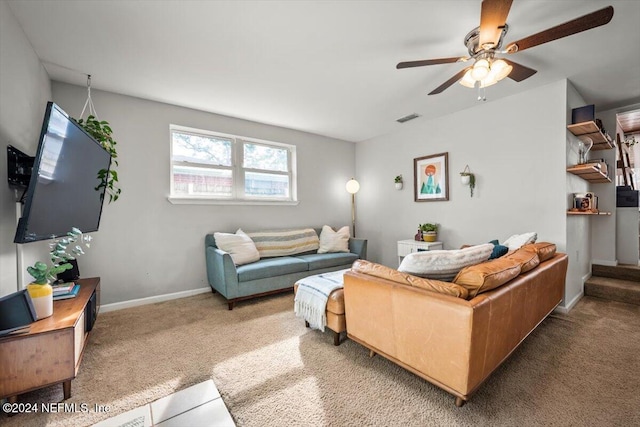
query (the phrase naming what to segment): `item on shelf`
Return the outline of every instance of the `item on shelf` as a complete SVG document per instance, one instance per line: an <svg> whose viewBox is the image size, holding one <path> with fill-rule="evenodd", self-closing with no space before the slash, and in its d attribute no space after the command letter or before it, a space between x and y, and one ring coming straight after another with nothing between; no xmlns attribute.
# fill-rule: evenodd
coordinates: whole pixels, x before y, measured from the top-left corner
<svg viewBox="0 0 640 427"><path fill-rule="evenodd" d="M590 212L597 213L597 196L591 192L585 193L574 193L574 205L571 211Z"/></svg>
<svg viewBox="0 0 640 427"><path fill-rule="evenodd" d="M572 109L572 124L575 124L590 121L595 121L595 104L592 104L581 107Z"/></svg>
<svg viewBox="0 0 640 427"><path fill-rule="evenodd" d="M417 241L423 241L423 237L421 229L419 228L415 236L414 235L414 240Z"/></svg>
<svg viewBox="0 0 640 427"><path fill-rule="evenodd" d="M71 282L66 282L68 283L63 283L55 285L52 286L53 290L53 294L54 296L67 293L73 290L75 285L75 283Z"/></svg>
<svg viewBox="0 0 640 427"><path fill-rule="evenodd" d="M586 137L583 139L579 140L578 145L578 153L579 159L578 164L584 164L588 161L587 156L589 152L593 146L593 139Z"/></svg>
<svg viewBox="0 0 640 427"><path fill-rule="evenodd" d="M80 285L76 284L75 283L73 290L69 292L56 295L52 296L54 301L72 298L76 297L80 290Z"/></svg>
<svg viewBox="0 0 640 427"><path fill-rule="evenodd" d="M592 192L587 192L586 194L585 192L587 199L588 197L591 201L591 210L595 212L597 212L598 208L598 196L594 195L596 194Z"/></svg>

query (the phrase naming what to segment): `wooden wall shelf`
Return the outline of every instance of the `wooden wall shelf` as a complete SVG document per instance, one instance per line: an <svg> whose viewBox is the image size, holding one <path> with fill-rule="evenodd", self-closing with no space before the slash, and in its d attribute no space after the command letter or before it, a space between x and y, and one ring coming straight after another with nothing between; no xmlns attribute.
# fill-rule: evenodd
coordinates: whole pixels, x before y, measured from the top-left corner
<svg viewBox="0 0 640 427"><path fill-rule="evenodd" d="M600 168L596 167L595 164L588 164L583 164L567 167L567 172L571 173L589 182L596 183L610 183L611 179L607 175L602 172Z"/></svg>
<svg viewBox="0 0 640 427"><path fill-rule="evenodd" d="M610 216L613 214L610 212L602 212L593 213L595 212L577 211L567 211L567 215L573 215L594 216Z"/></svg>
<svg viewBox="0 0 640 427"><path fill-rule="evenodd" d="M590 121L586 122L578 123L567 126L568 130L577 137L589 137L593 142L593 146L591 150L598 150L611 149L615 147L615 144L612 140L602 133L594 121Z"/></svg>

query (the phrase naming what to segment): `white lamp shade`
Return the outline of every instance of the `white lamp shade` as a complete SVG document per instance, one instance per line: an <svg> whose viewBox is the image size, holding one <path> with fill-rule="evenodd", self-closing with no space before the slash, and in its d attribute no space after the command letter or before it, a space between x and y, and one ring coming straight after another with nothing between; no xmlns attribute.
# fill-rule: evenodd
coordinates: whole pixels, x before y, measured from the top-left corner
<svg viewBox="0 0 640 427"><path fill-rule="evenodd" d="M486 74L484 73L486 60L482 59L477 62L474 66L467 71L459 83L464 86L470 88L476 87L476 81L479 81L479 87L482 88L493 85L509 75L513 68L513 67L503 60L499 59L492 62ZM481 74L485 75L480 79L476 78ZM477 66L478 62L481 65Z"/></svg>
<svg viewBox="0 0 640 427"><path fill-rule="evenodd" d="M471 77L476 81L484 79L489 73L489 62L485 59L481 59L476 61L476 62L471 70Z"/></svg>
<svg viewBox="0 0 640 427"><path fill-rule="evenodd" d="M360 184L353 178L347 182L345 187L347 192L354 194L358 192L360 188Z"/></svg>
<svg viewBox="0 0 640 427"><path fill-rule="evenodd" d="M466 87L470 88L474 88L475 84L475 80L471 77L471 69L467 70L463 77L460 81L460 84Z"/></svg>

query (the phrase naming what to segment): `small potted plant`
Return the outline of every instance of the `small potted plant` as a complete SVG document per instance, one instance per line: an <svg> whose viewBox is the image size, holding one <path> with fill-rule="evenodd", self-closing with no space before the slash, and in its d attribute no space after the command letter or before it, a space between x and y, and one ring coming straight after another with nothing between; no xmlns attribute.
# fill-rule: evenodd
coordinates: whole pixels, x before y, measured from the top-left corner
<svg viewBox="0 0 640 427"><path fill-rule="evenodd" d="M437 236L438 224L430 223L426 223L421 225L420 223L419 228L422 233L423 241L428 242L433 242L437 240Z"/></svg>
<svg viewBox="0 0 640 427"><path fill-rule="evenodd" d="M395 183L395 187L397 190L401 190L403 187L403 179L401 174L399 175L397 175L394 179Z"/></svg>
<svg viewBox="0 0 640 427"><path fill-rule="evenodd" d="M72 230L64 237L55 240L49 244L50 248L50 259L51 265L38 261L32 266L27 267L27 272L32 276L34 280L26 286L28 292L33 302L38 320L53 315L53 290L51 285L56 279L56 275L72 268L72 266L68 261L74 260L76 256L84 255L84 251L80 245L73 247L68 250L69 245L79 243L88 248L90 247L91 236L85 236L78 228L72 228Z"/></svg>
<svg viewBox="0 0 640 427"><path fill-rule="evenodd" d="M467 165L463 171L464 172L460 172L461 178L461 183L464 185L469 185L471 197L473 197L473 193L475 186L475 176L474 174L470 172L469 166Z"/></svg>

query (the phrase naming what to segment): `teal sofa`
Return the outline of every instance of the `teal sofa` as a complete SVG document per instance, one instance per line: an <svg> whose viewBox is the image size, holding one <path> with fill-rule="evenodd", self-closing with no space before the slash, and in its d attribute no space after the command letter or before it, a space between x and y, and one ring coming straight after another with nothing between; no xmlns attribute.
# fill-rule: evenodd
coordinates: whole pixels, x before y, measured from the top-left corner
<svg viewBox="0 0 640 427"><path fill-rule="evenodd" d="M228 253L221 250L217 247L213 234L206 234L205 239L205 256L208 281L214 293L219 293L227 300L229 310L233 309L235 302L265 295L292 290L295 282L302 278L317 274L349 268L356 259L366 259L367 251L367 239L349 238L349 252L329 253L306 253L288 256L264 258L252 263L236 266ZM320 229L316 228L316 233L320 236Z"/></svg>

